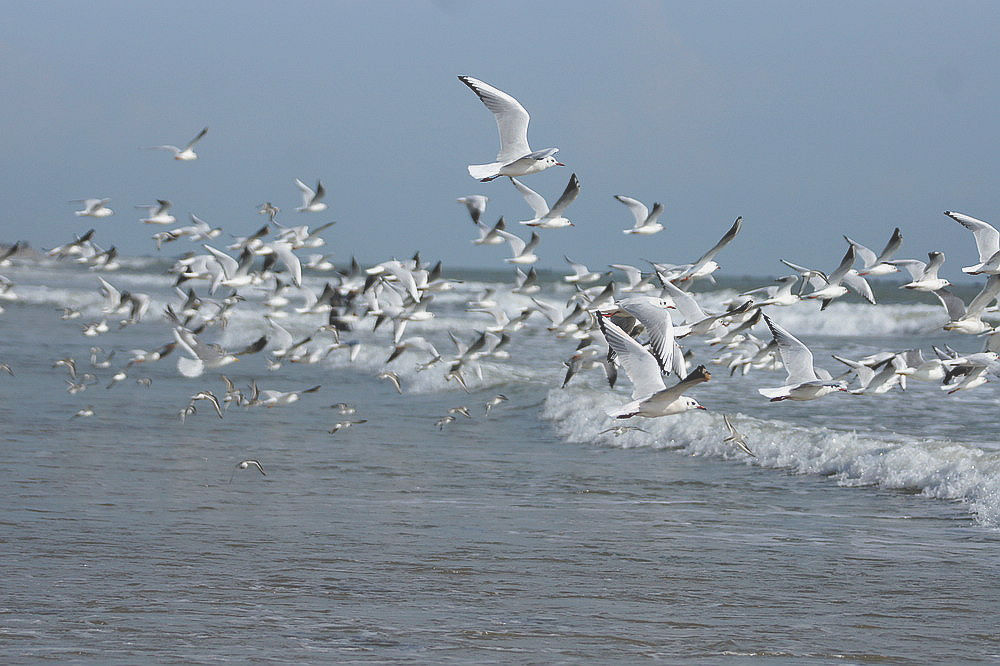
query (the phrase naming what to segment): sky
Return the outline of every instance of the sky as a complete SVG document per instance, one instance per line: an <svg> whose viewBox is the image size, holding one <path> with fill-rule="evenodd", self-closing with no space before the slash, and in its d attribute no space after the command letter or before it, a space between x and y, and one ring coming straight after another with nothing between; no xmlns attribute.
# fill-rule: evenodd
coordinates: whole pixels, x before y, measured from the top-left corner
<svg viewBox="0 0 1000 666"><path fill-rule="evenodd" d="M264 200L275 202L287 224L338 222L324 234L335 264L409 256L416 250L451 267L502 266L506 248L472 246L475 230L457 196L489 195L488 221L501 215L526 238L530 210L506 178L480 184L467 174L466 165L493 161L498 144L494 118L457 76L470 74L514 95L532 115L529 138L534 149L556 146L566 166L523 178L552 203L575 172L582 183L580 198L566 211L576 227L542 232L539 267L562 268L564 254L599 268L611 263L689 263L717 241L738 215L744 218L743 232L718 258L726 274L783 275L782 258L829 271L846 250L842 233L879 251L897 225L905 237L899 258L924 258L932 249L946 252L946 277L977 260L972 235L941 213L951 209L1000 224L1000 75L1000 4L993 2L543 2L143 2L1 2L6 20L0 26L0 87L6 94L0 117L0 242L24 241L51 248L94 226L97 242L130 254L157 254L150 234L163 229L142 224L136 205L169 198L180 222L191 212L237 236L255 230L265 220L254 211ZM615 194L664 203L664 232L644 238L622 234L633 220ZM325 183L329 210L315 214L294 213L300 198L293 179ZM116 215L106 219L76 218L70 199L111 196ZM169 153L140 149L159 144L183 144L208 125L195 162L175 162ZM182 240L160 251L172 256L194 247Z"/></svg>

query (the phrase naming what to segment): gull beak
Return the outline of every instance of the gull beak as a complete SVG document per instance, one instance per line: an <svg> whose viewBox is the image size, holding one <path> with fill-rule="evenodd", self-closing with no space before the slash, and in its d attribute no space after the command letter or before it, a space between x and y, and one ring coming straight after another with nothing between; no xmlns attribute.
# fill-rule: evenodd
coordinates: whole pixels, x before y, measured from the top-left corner
<svg viewBox="0 0 1000 666"><path fill-rule="evenodd" d="M560 162L556 162L555 165L560 166L566 166L565 164Z"/></svg>
<svg viewBox="0 0 1000 666"><path fill-rule="evenodd" d="M707 411L707 408L705 406L699 405L696 408L696 409L705 410Z"/></svg>

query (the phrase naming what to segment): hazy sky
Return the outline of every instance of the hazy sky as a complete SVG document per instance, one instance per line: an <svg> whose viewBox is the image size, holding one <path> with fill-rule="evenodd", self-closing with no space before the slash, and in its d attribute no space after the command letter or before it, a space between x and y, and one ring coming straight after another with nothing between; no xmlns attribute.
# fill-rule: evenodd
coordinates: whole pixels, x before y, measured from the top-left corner
<svg viewBox="0 0 1000 666"><path fill-rule="evenodd" d="M569 211L575 229L542 231L541 266L561 267L563 253L598 266L644 258L673 263L689 262L717 240L739 214L746 218L743 233L719 259L727 273L784 274L779 258L831 269L844 253L843 232L878 251L898 224L905 234L901 257L925 258L930 249L947 252L946 275L976 260L972 235L941 214L950 208L1000 224L1000 131L1000 4L993 2L539 2L129 2L5 2L0 37L0 86L6 92L0 115L0 239L50 247L93 225L98 240L134 255L157 252L134 205L166 197L184 222L189 211L238 235L263 223L254 210L264 199L275 202L287 224L338 222L325 236L335 261L379 260L419 250L452 266L502 265L505 248L471 246L475 229L455 197L481 192L491 198L488 218L530 219L530 211L507 180L479 183L466 174L466 164L490 162L498 149L494 118L456 76L469 73L513 94L533 114L529 137L535 149L556 145L565 164L524 180L553 202L576 171L583 193ZM614 194L664 202L666 231L650 237L624 236L632 218ZM294 177L326 184L330 209L321 214L298 214ZM177 163L165 152L138 149L162 143L184 144L207 124L197 162ZM69 199L110 196L117 215L103 220L75 217ZM193 246L182 240L163 250L173 256Z"/></svg>

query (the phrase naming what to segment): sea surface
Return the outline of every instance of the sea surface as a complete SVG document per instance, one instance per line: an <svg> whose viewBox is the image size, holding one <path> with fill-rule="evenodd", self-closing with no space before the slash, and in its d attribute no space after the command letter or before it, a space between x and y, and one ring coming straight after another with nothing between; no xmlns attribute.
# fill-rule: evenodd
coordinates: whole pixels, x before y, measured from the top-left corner
<svg viewBox="0 0 1000 666"><path fill-rule="evenodd" d="M378 377L391 350L390 331L364 322L343 339L355 342L314 363L268 369L264 352L190 380L177 373L177 354L128 368L126 380L106 388L133 348L153 349L174 339L162 309L180 303L162 261L135 259L103 277L120 289L151 294L153 304L142 323L120 329L111 315L107 334L87 338L80 326L104 318L96 273L70 263L23 261L2 270L18 299L0 302L0 357L16 374L0 373L0 566L0 658L6 663L414 662L553 663L663 661L669 663L959 663L1000 661L1000 532L1000 390L995 383L947 396L935 385L916 382L881 396L833 395L810 403L769 403L756 389L782 385L783 370L757 370L733 377L710 361L720 353L699 339L688 346L715 377L690 391L709 411L635 422L645 430L614 436L604 410L628 401L628 379L610 390L600 369L583 372L560 389L576 340L555 338L538 314L513 336L510 359L483 361L483 378L467 373L469 392L445 379L442 365L418 372L424 354L406 352L387 367L399 373L403 394ZM928 295L903 295L888 281L878 286L878 307L847 299L820 313L815 303L770 309L772 318L812 347L818 364L839 374L832 352L854 358L878 351L948 344L964 352L981 349L982 339L943 332L944 310ZM434 295L432 320L408 325L450 355L449 331L467 342L493 320L464 309L484 288L508 285L510 274L454 270L455 289ZM227 407L221 420L205 401L182 422L178 414L201 389L224 395L223 372L242 388L254 379L262 389L322 388L281 409ZM265 333L261 307L250 289L226 328L206 329L202 338L234 350ZM697 284L697 299L715 309L741 290L769 284L766 276ZM98 379L83 392L68 394L62 357ZM750 458L724 442L723 414L729 414L757 455ZM324 316L293 312L281 323L304 336L325 322ZM562 304L573 292L554 277L538 297ZM92 368L89 349L117 352L109 368ZM512 315L531 300L506 293L500 303ZM472 414L439 428L435 422L459 405ZM333 434L327 432L345 417L368 420ZM245 458L259 460L266 474L234 467ZM63 321L58 307L79 306L82 317ZM330 404L355 403L357 414L343 417ZM326 279L314 271L305 282L318 291ZM498 394L508 397L487 415L484 404ZM73 417L88 405L95 415Z"/></svg>

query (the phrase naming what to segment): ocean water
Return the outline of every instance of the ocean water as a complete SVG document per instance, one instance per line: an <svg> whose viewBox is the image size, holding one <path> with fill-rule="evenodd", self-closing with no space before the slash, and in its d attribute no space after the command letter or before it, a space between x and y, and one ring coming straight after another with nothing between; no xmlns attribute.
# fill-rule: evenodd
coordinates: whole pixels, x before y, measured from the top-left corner
<svg viewBox="0 0 1000 666"><path fill-rule="evenodd" d="M85 662L629 662L641 659L711 663L764 657L790 663L954 663L1000 659L995 582L1000 575L1000 437L996 432L998 393L994 383L950 396L920 381L881 396L834 395L809 403L768 403L755 389L782 384L783 371L756 370L735 378L709 362L719 353L700 340L689 343L696 361L708 364L715 377L691 392L709 411L635 422L649 432L609 433L605 410L628 400L628 381L611 391L597 369L560 386L575 340L554 338L537 315L512 338L511 359L484 361L482 378L467 374L469 392L446 380L441 366L418 372L422 354L406 353L388 366L400 376L403 394L378 377L391 350L390 332L365 323L343 337L360 345L355 359L343 348L317 363L266 368L264 352L191 380L178 374L175 355L128 369L128 379L105 389L133 348L152 349L173 340L161 310L178 302L162 262L136 259L104 277L118 287L154 297L144 322L89 338L80 325L103 318L96 274L72 264L24 261L3 270L18 300L0 302L0 357L16 374L0 373L2 440L0 651L6 663L66 660ZM829 353L855 357L882 350L949 344L965 352L979 349L981 339L943 333L944 312L931 298L901 295L887 282L878 307L846 300L819 314L815 303L772 309L772 317L812 347L819 365L839 372ZM468 341L491 320L464 308L482 289L507 283L508 274L446 270L461 283L433 299L434 319L408 325L449 355L449 331ZM205 402L182 422L177 414L200 389L223 395L222 371L241 387L254 380L264 389L322 388L286 408L228 408L221 420ZM202 337L232 350L265 333L261 306L250 290L225 329L211 328ZM742 289L767 284L766 276L698 286L697 297L711 309ZM66 392L67 371L53 362L68 357L100 380L76 395ZM730 414L758 456L752 459L725 444L722 414ZM330 435L338 402L354 403L362 423ZM282 323L298 335L313 332L324 317L291 313ZM89 348L116 352L110 368L91 368ZM550 281L539 297L560 304L572 290ZM436 420L462 404L472 413L438 429ZM508 293L500 302L512 314L531 301ZM259 460L267 474L233 468L247 458ZM62 321L57 307L81 307L80 319ZM483 405L500 392L509 398L487 415ZM317 290L325 279L312 273L306 283ZM94 416L72 417L87 405Z"/></svg>

